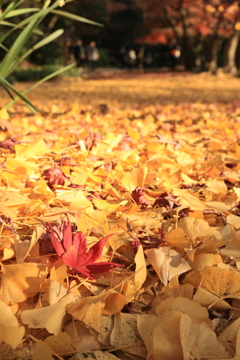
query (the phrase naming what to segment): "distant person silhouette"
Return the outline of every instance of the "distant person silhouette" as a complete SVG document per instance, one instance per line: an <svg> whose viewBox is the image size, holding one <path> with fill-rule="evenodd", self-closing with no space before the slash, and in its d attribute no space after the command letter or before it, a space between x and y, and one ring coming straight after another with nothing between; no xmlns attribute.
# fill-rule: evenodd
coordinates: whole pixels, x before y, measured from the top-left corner
<svg viewBox="0 0 240 360"><path fill-rule="evenodd" d="M70 40L67 40L64 45L64 56L63 63L64 61L64 66L68 65L73 59L72 60L73 56L73 50L74 48Z"/></svg>
<svg viewBox="0 0 240 360"><path fill-rule="evenodd" d="M124 57L124 62L129 69L133 69L136 64L137 60L137 58L136 51L133 49L131 48L127 50Z"/></svg>
<svg viewBox="0 0 240 360"><path fill-rule="evenodd" d="M170 61L171 69L174 70L176 69L177 61L177 60L181 55L181 48L177 43L175 39L174 39L171 44L170 47Z"/></svg>
<svg viewBox="0 0 240 360"><path fill-rule="evenodd" d="M88 47L87 48L87 57L89 68L90 70L94 70L96 66L96 62L99 60L100 56L99 52L96 45L95 41L91 41Z"/></svg>
<svg viewBox="0 0 240 360"><path fill-rule="evenodd" d="M85 51L82 40L80 39L79 39L74 47L73 52L76 64L77 67L79 72L81 72L83 71L83 67L86 57Z"/></svg>

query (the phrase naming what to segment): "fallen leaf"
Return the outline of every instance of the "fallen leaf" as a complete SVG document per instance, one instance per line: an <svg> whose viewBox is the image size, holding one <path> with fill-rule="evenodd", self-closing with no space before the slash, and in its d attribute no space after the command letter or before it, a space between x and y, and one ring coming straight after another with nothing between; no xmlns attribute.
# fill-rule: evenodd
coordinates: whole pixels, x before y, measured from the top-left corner
<svg viewBox="0 0 240 360"><path fill-rule="evenodd" d="M105 272L115 267L122 267L122 265L114 263L108 262L99 262L95 264L96 260L97 260L101 257L104 245L107 240L111 235L109 235L103 238L97 243L87 252L86 239L82 232L77 232L73 235L70 220L66 221L62 221L61 228L50 224L46 226L51 230L51 240L54 247L57 253L61 258L64 263L69 267L74 269L86 276L93 279L92 273L100 273Z"/></svg>
<svg viewBox="0 0 240 360"><path fill-rule="evenodd" d="M201 287L206 290L216 295L223 296L227 296L231 294L235 294L240 292L240 273L235 273L229 270L223 269L216 267L206 267L203 269L195 270L186 275L183 283L191 284L196 288Z"/></svg>
<svg viewBox="0 0 240 360"><path fill-rule="evenodd" d="M14 304L25 301L28 298L34 296L38 292L39 292L45 278L46 274L46 266L44 265L32 263L24 263L22 264L2 265L2 273L1 296L3 301L7 304Z"/></svg>
<svg viewBox="0 0 240 360"><path fill-rule="evenodd" d="M218 358L229 357L229 352L225 348L218 340L216 335L212 328L208 326L206 322L199 323L195 323L188 314L182 314L180 324L180 333L181 343L183 351L183 355L185 359L190 359L191 357L198 358Z"/></svg>
<svg viewBox="0 0 240 360"><path fill-rule="evenodd" d="M154 268L160 279L166 287L167 284L174 276L179 275L188 271L191 269L190 265L174 250L167 247L160 247L162 248L145 250L145 252L150 262Z"/></svg>
<svg viewBox="0 0 240 360"><path fill-rule="evenodd" d="M63 332L57 335L47 337L44 341L45 344L48 345L51 350L58 354L65 353L70 353L74 351L73 347L71 344L71 340L67 333L65 332Z"/></svg>
<svg viewBox="0 0 240 360"><path fill-rule="evenodd" d="M60 332L61 334L63 318L66 313L66 306L71 303L77 302L79 298L79 295L74 293L75 292L71 292L63 298L58 302L51 305L39 309L25 310L22 312L21 317L23 324L27 324L31 328L37 329L40 328L46 328L50 334L58 335Z"/></svg>
<svg viewBox="0 0 240 360"><path fill-rule="evenodd" d="M52 352L50 348L46 343L41 340L39 340L34 350L32 357L33 360L40 360L44 359L47 360L51 360L55 359L52 357Z"/></svg>

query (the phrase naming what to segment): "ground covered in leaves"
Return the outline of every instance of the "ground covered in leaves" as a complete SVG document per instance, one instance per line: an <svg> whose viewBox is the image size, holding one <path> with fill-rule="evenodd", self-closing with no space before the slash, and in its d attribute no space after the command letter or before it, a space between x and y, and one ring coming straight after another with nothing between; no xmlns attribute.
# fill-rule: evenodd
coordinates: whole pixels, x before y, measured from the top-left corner
<svg viewBox="0 0 240 360"><path fill-rule="evenodd" d="M7 111L0 109L0 164L1 168L0 201L0 250L1 264L0 333L0 359L46 359L150 360L203 359L240 359L240 103L240 80L227 77L213 77L206 74L197 75L151 74L84 79L63 79L43 85L28 96L41 111L33 116L25 106L17 104ZM9 100L0 88L1 108ZM17 88L23 90L27 85L18 83Z"/></svg>

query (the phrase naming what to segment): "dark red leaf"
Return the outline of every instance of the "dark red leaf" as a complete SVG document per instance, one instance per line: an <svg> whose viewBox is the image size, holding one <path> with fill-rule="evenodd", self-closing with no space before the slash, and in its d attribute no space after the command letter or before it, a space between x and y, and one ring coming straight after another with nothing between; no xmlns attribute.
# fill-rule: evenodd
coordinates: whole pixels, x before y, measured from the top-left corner
<svg viewBox="0 0 240 360"><path fill-rule="evenodd" d="M54 168L51 168L44 170L42 175L47 182L48 186L51 188L55 185L63 185L65 184L65 180L69 180L71 179L67 176L58 168L52 167Z"/></svg>
<svg viewBox="0 0 240 360"><path fill-rule="evenodd" d="M116 267L123 267L122 265L114 263L108 262L104 262L94 263L101 257L104 245L108 238L114 234L112 234L107 236L103 238L97 243L93 246L92 246L88 252L87 251L86 239L83 233L79 231L73 234L71 224L69 220L66 221L62 220L61 226L51 225L52 224L44 225L49 229L50 227L52 245L53 245L57 253L68 267L74 269L89 278L95 278L90 274L95 273L101 273L109 270Z"/></svg>
<svg viewBox="0 0 240 360"><path fill-rule="evenodd" d="M166 192L163 193L157 197L153 205L153 207L164 207L168 210L170 210L179 206L179 204L176 200L177 197L169 194Z"/></svg>
<svg viewBox="0 0 240 360"><path fill-rule="evenodd" d="M151 202L145 198L144 193L145 195L145 190L144 188L136 187L135 190L132 191L131 195L133 199L136 203L141 205L141 209L143 209L147 207Z"/></svg>

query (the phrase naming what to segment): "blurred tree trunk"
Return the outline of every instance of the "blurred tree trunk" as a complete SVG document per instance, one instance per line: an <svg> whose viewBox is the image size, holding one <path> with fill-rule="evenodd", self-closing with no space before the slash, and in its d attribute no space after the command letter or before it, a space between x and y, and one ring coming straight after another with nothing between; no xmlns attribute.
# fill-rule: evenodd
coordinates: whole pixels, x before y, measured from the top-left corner
<svg viewBox="0 0 240 360"><path fill-rule="evenodd" d="M181 64L186 68L184 69L191 70L194 66L195 62L194 55L192 47L191 43L190 45L191 40L188 34L188 26L186 23L187 19L189 15L187 11L183 6L183 1L181 0L179 4L179 12L181 16L182 28L182 33L180 34L178 30L178 23L175 18L171 16L171 12L169 11L170 5L165 5L163 9L164 11L165 17L172 28L173 31L178 44L181 48L181 53L180 60Z"/></svg>
<svg viewBox="0 0 240 360"><path fill-rule="evenodd" d="M54 27L56 23L59 18L59 16L57 15L53 15L47 26L46 31L45 35L46 33L46 35L50 34Z"/></svg>
<svg viewBox="0 0 240 360"><path fill-rule="evenodd" d="M232 37L229 40L224 50L225 51L224 58L224 63L225 61L224 67L224 71L231 74L235 75L239 72L238 71L236 64L236 55L237 49L240 39L240 30L236 30Z"/></svg>
<svg viewBox="0 0 240 360"><path fill-rule="evenodd" d="M143 73L144 71L144 64L143 66L144 59L145 49L145 45L142 45L140 48L140 50L138 54L138 68L140 73Z"/></svg>
<svg viewBox="0 0 240 360"><path fill-rule="evenodd" d="M215 38L211 44L210 43L211 48L210 55L210 60L209 64L208 69L212 74L216 74L218 66L218 54L221 49L221 48L223 41L221 38L215 37Z"/></svg>

